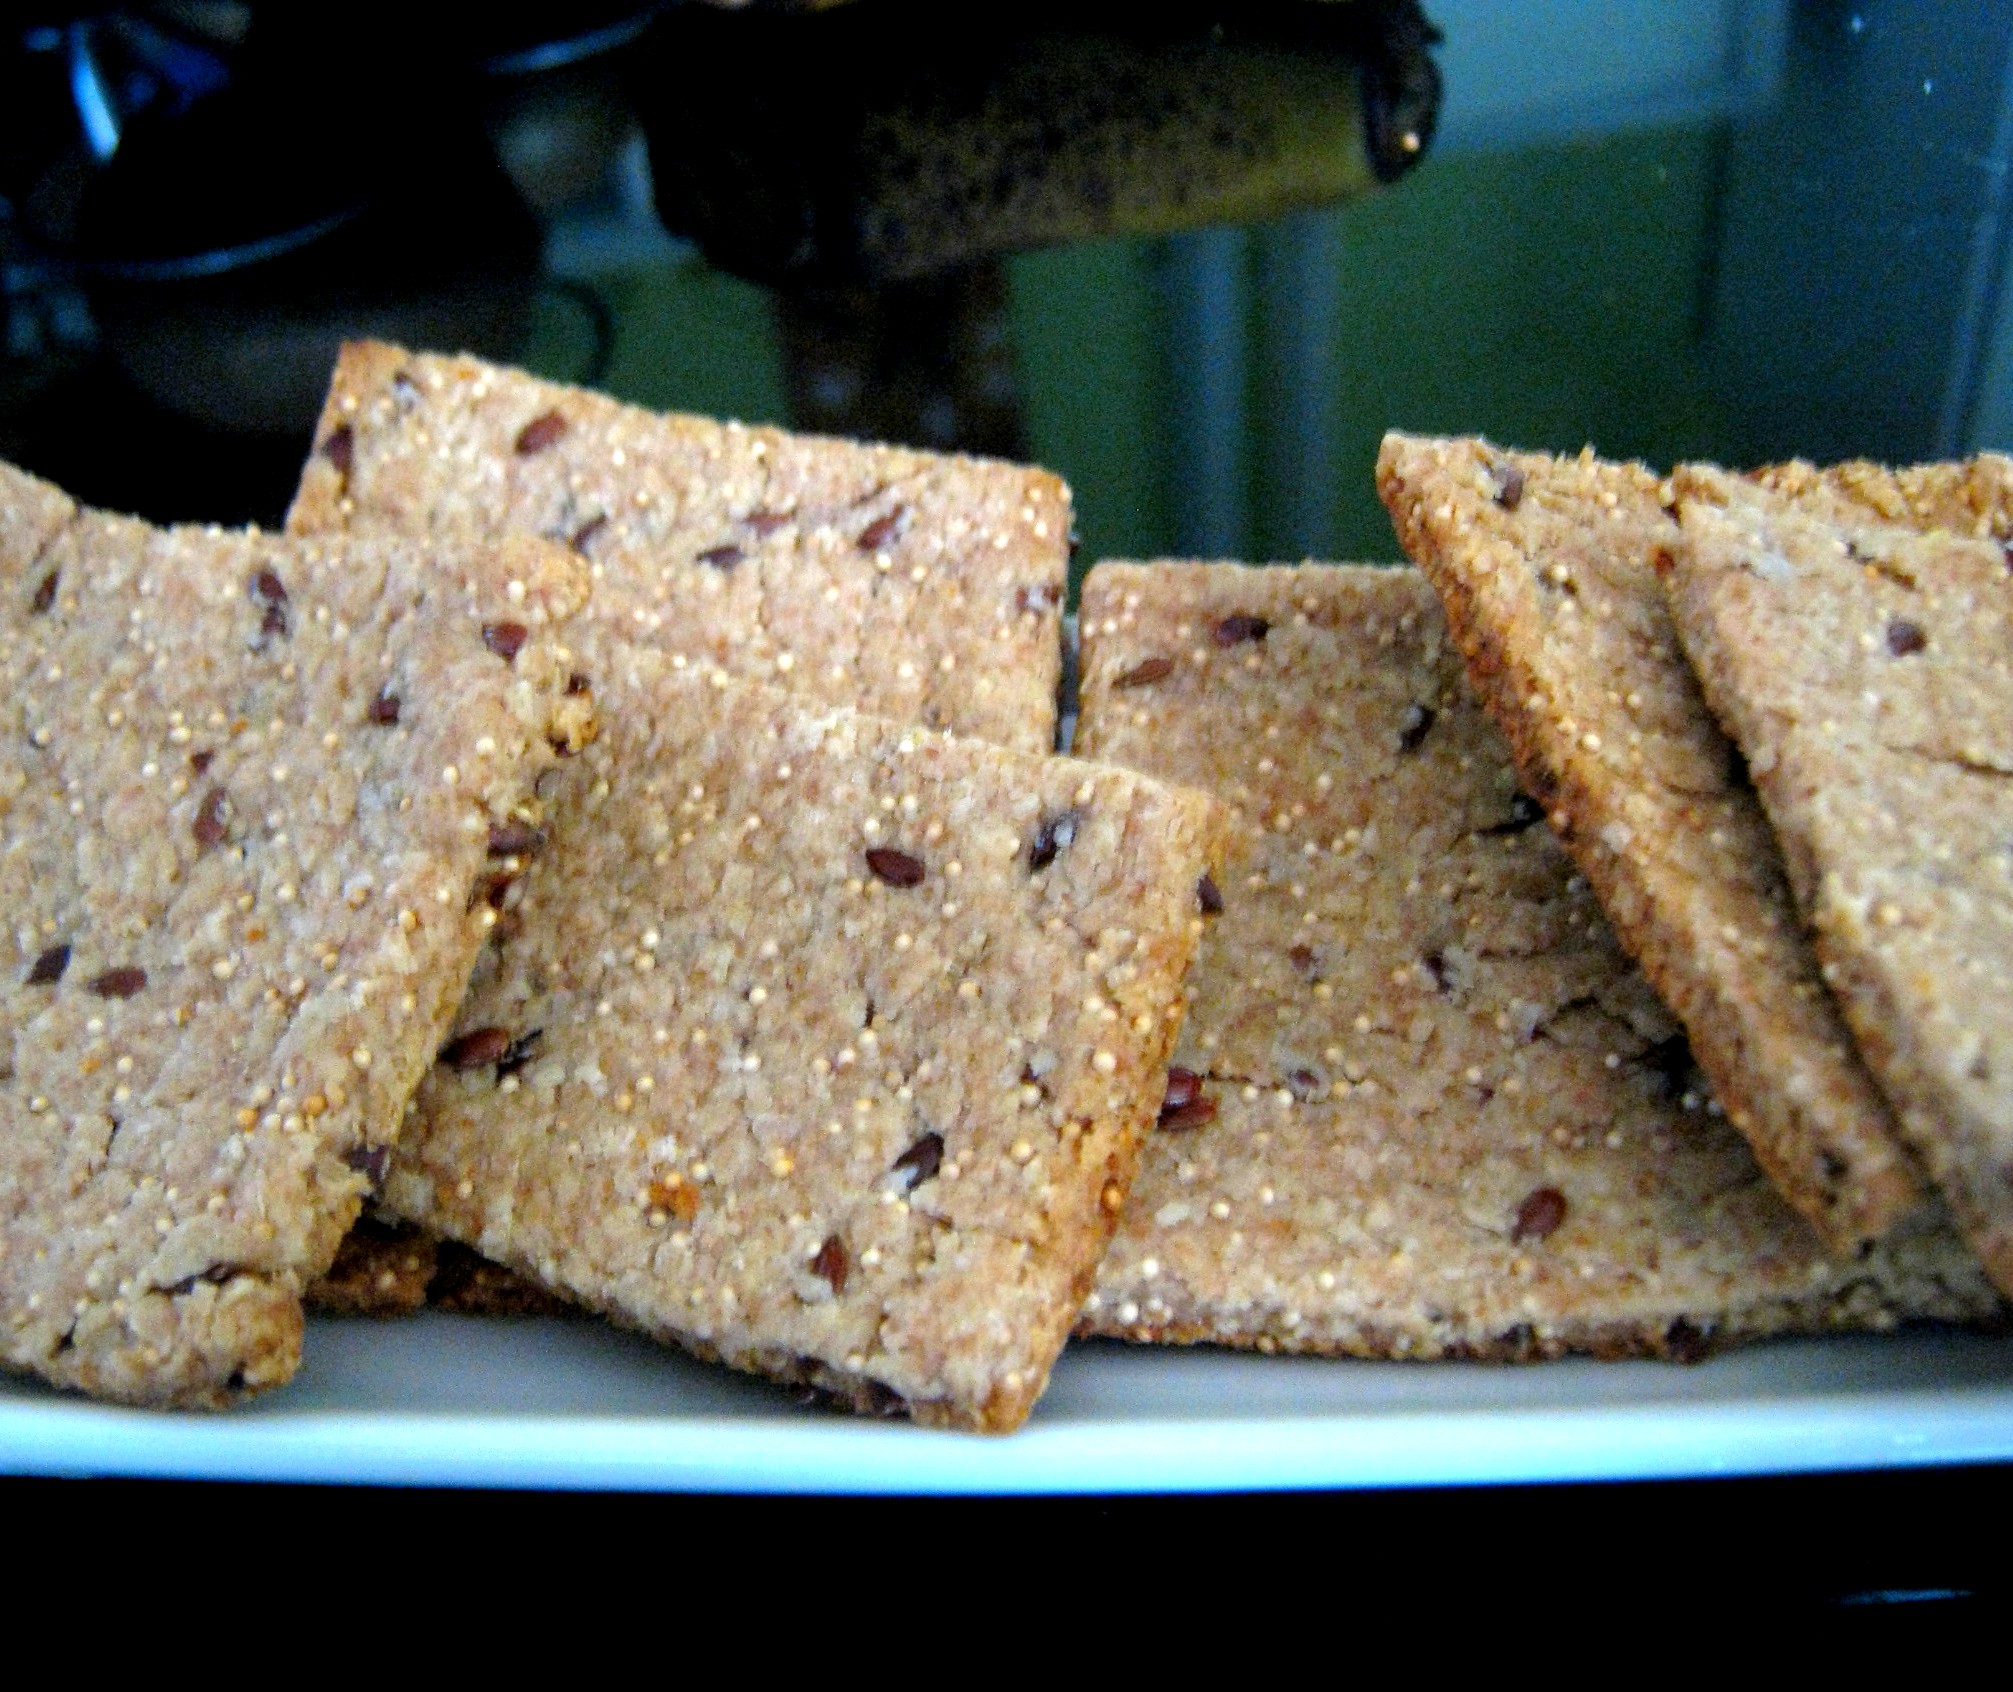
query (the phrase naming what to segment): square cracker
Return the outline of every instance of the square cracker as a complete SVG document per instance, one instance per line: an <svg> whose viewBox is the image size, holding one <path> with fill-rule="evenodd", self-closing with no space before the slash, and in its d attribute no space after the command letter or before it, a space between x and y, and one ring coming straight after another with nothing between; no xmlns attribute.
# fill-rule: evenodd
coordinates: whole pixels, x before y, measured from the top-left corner
<svg viewBox="0 0 2013 1692"><path fill-rule="evenodd" d="M570 543L593 562L596 589L585 625L805 696L1036 752L1053 749L1060 670L1060 628L1072 524L1069 489L1054 475L1027 467L655 413L501 367L368 342L344 346L288 526L304 533L381 521L413 533L486 536L521 527Z"/></svg>
<svg viewBox="0 0 2013 1692"><path fill-rule="evenodd" d="M288 1379L299 1357L302 1286L329 1266L460 995L492 911L469 909L492 829L536 805L531 784L587 716L552 630L585 596L585 570L562 550L528 538L503 550L420 557L403 542L297 539L149 525L76 508L43 484L0 466L0 694L9 718L0 763L7 850L0 858L0 1113L0 1356L61 1384L140 1403L215 1404Z"/></svg>
<svg viewBox="0 0 2013 1692"><path fill-rule="evenodd" d="M1198 953L1172 1094L1082 1323L1091 1334L1381 1356L1692 1355L1716 1341L1794 1329L1888 1325L1905 1317L1984 1318L1998 1304L1955 1237L1911 1219L1855 1264L1835 1264L1710 1105L1675 1024L1617 943L1589 889L1518 788L1508 747L1468 687L1430 584L1412 569L1157 564L1097 567L1083 593L1085 751L1210 789L1234 809L1249 850Z"/></svg>
<svg viewBox="0 0 2013 1692"><path fill-rule="evenodd" d="M1842 1252L1881 1235L1918 1202L1918 1191L1884 1099L1853 1049L1796 915L1766 819L1733 749L1710 716L1664 606L1655 565L1678 535L1657 477L1639 465L1501 451L1479 440L1430 440L1389 434L1379 460L1379 487L1405 548L1433 581L1477 692L1508 739L1519 774L1596 892L1622 940L1679 1018L1717 1097L1785 1196Z"/></svg>
<svg viewBox="0 0 2013 1692"><path fill-rule="evenodd" d="M1069 759L1036 758L836 709L814 711L762 687L674 672L665 656L639 647L595 676L606 729L575 766L551 836L506 897L502 938L480 964L443 1061L422 1085L384 1193L390 1208L617 1319L736 1366L818 1387L862 1409L902 1408L924 1421L1003 1431L1026 1418L1087 1290L1161 1097L1199 923L1196 888L1220 856L1224 819L1206 797Z"/></svg>
<svg viewBox="0 0 2013 1692"><path fill-rule="evenodd" d="M1989 521L1955 530L1897 526L1862 509L1814 513L1802 503L1713 470L1685 469L1675 476L1684 527L1668 581L1672 611L1714 709L1746 753L1834 993L1909 1136L1998 1285L2013 1291L2013 1032L2005 1013L2006 982L2013 979L2013 582L2005 544Z"/></svg>

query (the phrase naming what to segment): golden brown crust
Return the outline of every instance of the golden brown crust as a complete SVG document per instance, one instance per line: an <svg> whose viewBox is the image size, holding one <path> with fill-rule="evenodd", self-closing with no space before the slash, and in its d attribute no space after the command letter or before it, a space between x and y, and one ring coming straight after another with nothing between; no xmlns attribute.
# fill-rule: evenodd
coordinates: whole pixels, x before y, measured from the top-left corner
<svg viewBox="0 0 2013 1692"><path fill-rule="evenodd" d="M1766 819L1684 660L1657 585L1654 562L1677 538L1656 477L1639 465L1501 451L1477 440L1426 440L1391 434L1379 459L1379 486L1403 543L1438 589L1473 684L1508 739L1520 776L1597 892L1619 935L1680 1020L1719 1100L1785 1196L1843 1252L1881 1235L1920 1198L1888 1113L1821 984L1816 957L1797 919Z"/></svg>
<svg viewBox="0 0 2013 1692"><path fill-rule="evenodd" d="M410 1315L425 1307L437 1268L438 1242L422 1231L394 1221L381 1221L366 1211L345 1236L328 1271L308 1287L304 1296L308 1311L320 1314L386 1317Z"/></svg>
<svg viewBox="0 0 2013 1692"><path fill-rule="evenodd" d="M379 1317L408 1316L428 1308L458 1315L494 1317L579 1315L577 1307L520 1275L453 1241L443 1241L422 1229L366 1213L345 1238L330 1271L306 1290L305 1301L310 1313Z"/></svg>
<svg viewBox="0 0 2013 1692"><path fill-rule="evenodd" d="M453 1241L437 1241L437 1269L427 1289L427 1305L449 1313L475 1317L580 1316L580 1307L533 1281Z"/></svg>

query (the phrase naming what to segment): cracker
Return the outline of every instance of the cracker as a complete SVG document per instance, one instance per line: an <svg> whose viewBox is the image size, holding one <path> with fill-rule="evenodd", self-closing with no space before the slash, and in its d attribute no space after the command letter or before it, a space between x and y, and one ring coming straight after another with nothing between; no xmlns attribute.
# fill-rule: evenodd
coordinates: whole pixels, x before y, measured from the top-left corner
<svg viewBox="0 0 2013 1692"><path fill-rule="evenodd" d="M1714 1343L1792 1329L1886 1326L1906 1317L1986 1318L1998 1307L1966 1251L1926 1213L1850 1266L1834 1263L1713 1108L1677 1026L1615 940L1591 892L1519 790L1508 747L1468 687L1430 584L1412 569L1166 565L1098 567L1083 594L1084 683L1080 742L1087 751L1215 791L1240 819L1250 858L1220 886L1221 905L1190 978L1192 1002L1166 1110L1082 1323L1089 1334L1376 1356L1696 1355Z"/></svg>
<svg viewBox="0 0 2013 1692"><path fill-rule="evenodd" d="M580 1308L545 1288L457 1242L444 1239L437 1242L438 1267L426 1293L429 1306L453 1314L477 1317L581 1316Z"/></svg>
<svg viewBox="0 0 2013 1692"><path fill-rule="evenodd" d="M551 739L584 733L589 702L566 695L570 671L552 625L575 610L587 586L577 560L529 537L499 550L418 557L403 543L168 529L74 508L51 533L47 486L0 468L0 690L8 716L0 765L9 850L0 859L0 1067L0 1353L8 1363L102 1396L146 1403L217 1404L288 1379L299 1357L302 1286L329 1268L458 999L492 911L469 908L493 827L536 805L531 784L554 756Z"/></svg>
<svg viewBox="0 0 2013 1692"><path fill-rule="evenodd" d="M304 1298L307 1309L314 1313L359 1316L404 1316L423 1310L438 1269L439 1244L432 1236L397 1221L377 1218L366 1210L343 1239L328 1272L307 1287Z"/></svg>
<svg viewBox="0 0 2013 1692"><path fill-rule="evenodd" d="M862 1409L902 1408L924 1422L1006 1430L1026 1417L1086 1292L1160 1099L1199 922L1196 887L1219 853L1224 821L1209 800L1127 772L1014 753L836 709L813 712L762 687L676 673L664 655L639 648L595 677L607 728L570 771L572 802L505 902L506 936L479 965L453 1041L421 1089L385 1191L391 1208L607 1315L736 1366L812 1385Z"/></svg>
<svg viewBox="0 0 2013 1692"><path fill-rule="evenodd" d="M1668 581L1672 611L1714 709L1745 751L1833 990L1909 1136L1998 1285L2013 1290L2013 1036L2004 1013L2005 984L2013 977L2013 585L2005 546L1988 521L1962 531L1897 526L1859 511L1816 514L1798 502L1715 471L1690 468L1676 476L1684 527Z"/></svg>
<svg viewBox="0 0 2013 1692"><path fill-rule="evenodd" d="M1736 753L1713 721L1678 644L1656 580L1655 561L1677 538L1656 477L1639 465L1500 451L1479 440L1426 440L1387 435L1378 469L1379 488L1405 546L1437 587L1474 687L1509 740L1519 775L1594 888L1617 933L1683 1024L1716 1096L1785 1196L1842 1252L1884 1234L1920 1195L1885 1102L1851 1045L1794 909L1769 828ZM1813 490L1825 485L1808 467L1785 467Z"/></svg>
<svg viewBox="0 0 2013 1692"><path fill-rule="evenodd" d="M443 1241L422 1229L365 1213L344 1239L328 1273L308 1287L304 1300L311 1313L380 1317L407 1316L426 1308L469 1316L578 1315L575 1306L455 1241Z"/></svg>
<svg viewBox="0 0 2013 1692"><path fill-rule="evenodd" d="M369 342L344 346L288 527L320 533L380 521L416 533L483 536L522 527L568 542L592 561L597 587L587 626L661 649L686 662L772 683L807 697L1039 752L1054 746L1063 601L1072 521L1068 489L1054 475L1020 466L653 413L508 369Z"/></svg>
<svg viewBox="0 0 2013 1692"><path fill-rule="evenodd" d="M1982 453L1965 460L1894 468L1859 459L1820 469L1799 459L1748 473L1744 479L1784 495L1812 515L1832 514L1863 519L1871 515L1902 525L2005 540L2013 534L2013 459L1997 453Z"/></svg>

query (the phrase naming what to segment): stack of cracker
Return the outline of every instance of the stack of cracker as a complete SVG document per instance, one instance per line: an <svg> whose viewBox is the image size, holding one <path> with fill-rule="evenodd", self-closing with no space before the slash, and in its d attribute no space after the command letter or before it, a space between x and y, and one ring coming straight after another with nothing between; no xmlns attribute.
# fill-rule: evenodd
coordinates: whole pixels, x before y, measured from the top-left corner
<svg viewBox="0 0 2013 1692"><path fill-rule="evenodd" d="M901 1408L921 1420L1000 1430L1025 1419L1086 1295L1161 1100L1200 917L1196 887L1222 864L1223 820L1205 796L1053 756L1070 509L1062 484L1041 471L651 414L495 367L370 345L345 351L290 525L296 531L493 541L524 529L562 538L590 564L595 588L574 644L605 729L555 790L551 827L515 838L486 895L500 920L439 1066L419 1090L381 1196L384 1210L633 1327L867 1409ZM350 1279L411 1300L431 1239L398 1235L350 1265Z"/></svg>
<svg viewBox="0 0 2013 1692"><path fill-rule="evenodd" d="M1224 819L1205 796L1054 756L1068 493L1043 472L650 415L508 371L368 344L347 350L286 537L171 531L78 511L54 489L13 476L3 506L17 768L7 780L14 958L0 1295L10 1362L83 1389L149 1403L215 1403L285 1380L298 1360L304 1290L337 1304L538 1305L554 1296L856 1405L988 1429L1025 1419L1087 1293L1162 1097L1205 885L1222 864Z"/></svg>
<svg viewBox="0 0 2013 1692"><path fill-rule="evenodd" d="M2013 1057L1990 990L2013 961L2013 589L2005 543L2013 530L2013 465L1996 456L1894 472L1859 463L1822 471L1796 463L1742 478L1698 466L1663 481L1638 466L1501 451L1483 442L1389 436L1379 463L1379 485L1406 547L1438 587L1476 689L1508 738L1516 766L1638 960L1682 1021L1716 1092L1783 1194L1840 1254L1898 1240L1945 1206L2000 1291L2013 1291Z"/></svg>
<svg viewBox="0 0 2013 1692"><path fill-rule="evenodd" d="M0 1338L8 1364L141 1404L219 1404L287 1379L300 1356L303 1301L351 1311L583 1309L854 1408L991 1431L1026 1419L1070 1333L1372 1356L1700 1355L1724 1339L1996 1316L2013 1257L2013 1063L1982 988L2013 952L2007 909L2008 481L1998 463L1904 474L1788 467L1757 483L1392 438L1382 487L1421 571L1107 564L1085 586L1080 754L1056 756L1070 496L1044 471L650 413L494 366L365 342L344 349L285 536L149 528L0 472L0 575L14 731L4 762L9 927L0 1168Z"/></svg>

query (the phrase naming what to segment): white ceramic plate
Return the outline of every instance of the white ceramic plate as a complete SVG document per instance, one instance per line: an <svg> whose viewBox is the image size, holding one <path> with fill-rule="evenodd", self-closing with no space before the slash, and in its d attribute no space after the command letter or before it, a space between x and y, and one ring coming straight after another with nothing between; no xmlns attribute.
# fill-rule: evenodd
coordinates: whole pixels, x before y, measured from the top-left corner
<svg viewBox="0 0 2013 1692"><path fill-rule="evenodd" d="M1102 1492L1295 1488L1735 1475L2013 1460L2013 1339L1928 1331L1891 1338L1780 1342L1690 1366L1577 1362L1522 1367L1334 1362L1090 1345L1070 1349L1028 1428L1006 1439L939 1433L801 1408L784 1393L591 1322L478 1320L432 1315L402 1321L314 1320L304 1370L291 1386L240 1411L211 1415L149 1413L93 1405L17 1381L0 1382L0 1472L521 1487L863 1492Z"/></svg>

